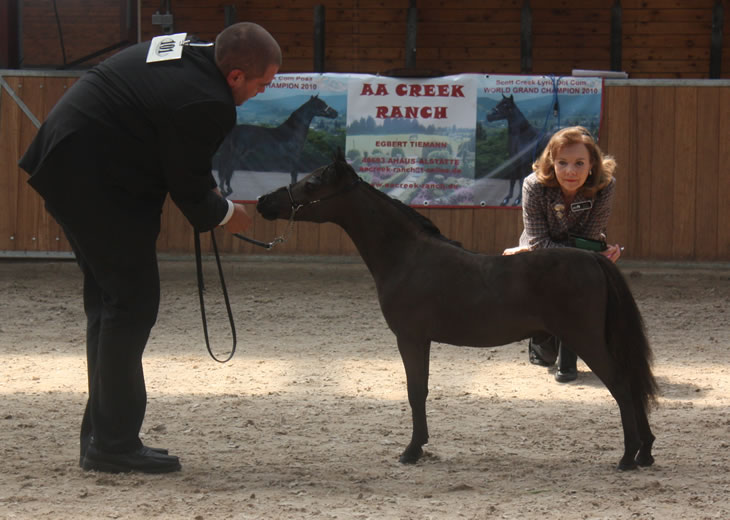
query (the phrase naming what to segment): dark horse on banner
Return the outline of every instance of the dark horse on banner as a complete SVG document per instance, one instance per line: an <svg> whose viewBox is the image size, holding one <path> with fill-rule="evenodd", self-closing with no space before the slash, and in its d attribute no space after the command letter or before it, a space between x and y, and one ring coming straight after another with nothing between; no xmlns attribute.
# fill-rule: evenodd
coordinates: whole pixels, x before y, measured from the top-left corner
<svg viewBox="0 0 730 520"><path fill-rule="evenodd" d="M514 102L514 96L503 96L501 101L486 115L486 121L491 122L501 120L506 120L508 125L508 161L491 175L500 178L507 178L510 183L509 192L500 204L503 206L508 205L513 198L513 205L517 206L521 205L521 192L524 178L531 173L533 163L543 151L549 140L550 135L545 135L534 128L525 117ZM519 182L519 188L515 194L515 187Z"/></svg>
<svg viewBox="0 0 730 520"><path fill-rule="evenodd" d="M412 439L400 457L401 462L414 463L421 457L429 436L426 415L431 342L438 342L460 346L491 347L515 342L540 333L555 335L580 356L607 387L618 405L624 433L624 452L617 468L624 470L653 464L653 437L647 415L658 389L651 369L651 352L640 313L629 288L618 268L602 255L572 248L544 249L512 256L491 256L473 253L441 235L437 227L418 212L363 182L339 152L334 163L317 169L298 182L260 197L256 210L266 219L291 219L318 223L331 222L341 226L353 241L373 277L384 319L395 335L405 369L413 423Z"/></svg>
<svg viewBox="0 0 730 520"><path fill-rule="evenodd" d="M231 181L235 170L262 171L282 171L291 173L292 183L296 181L300 169L299 162L302 149L306 140L311 122L315 117L336 118L338 113L316 94L293 112L284 123L276 127L266 127L244 124L236 125L219 147L218 170L222 195L227 196L233 192Z"/></svg>

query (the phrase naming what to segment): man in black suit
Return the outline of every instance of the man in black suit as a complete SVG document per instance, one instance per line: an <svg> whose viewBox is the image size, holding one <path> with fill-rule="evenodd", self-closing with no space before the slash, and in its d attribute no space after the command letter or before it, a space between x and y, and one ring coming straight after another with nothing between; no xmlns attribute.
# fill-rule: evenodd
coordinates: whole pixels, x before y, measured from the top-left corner
<svg viewBox="0 0 730 520"><path fill-rule="evenodd" d="M281 65L281 49L273 37L263 28L253 23L238 23L220 32L214 45L195 41L162 37L127 48L85 73L55 106L18 164L31 175L29 183L45 200L46 207L63 228L84 276L83 298L87 321L87 353L89 396L81 427L80 464L87 471L164 473L181 469L179 459L162 449L144 447L139 437L147 401L141 358L158 311L160 292L156 247L163 202L168 194L198 232L224 225L232 233L244 232L252 223L243 206L221 198L211 171L211 160L222 140L236 123L236 106L265 90Z"/></svg>

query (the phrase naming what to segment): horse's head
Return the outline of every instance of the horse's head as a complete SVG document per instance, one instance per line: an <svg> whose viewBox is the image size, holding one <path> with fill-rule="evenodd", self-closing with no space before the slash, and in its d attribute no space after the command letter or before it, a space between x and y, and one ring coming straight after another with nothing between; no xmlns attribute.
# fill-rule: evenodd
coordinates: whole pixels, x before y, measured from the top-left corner
<svg viewBox="0 0 730 520"><path fill-rule="evenodd" d="M326 102L319 97L319 95L315 95L310 97L306 104L314 117L323 117L333 119L338 116L338 112L327 104Z"/></svg>
<svg viewBox="0 0 730 520"><path fill-rule="evenodd" d="M300 220L316 222L325 222L331 220L338 208L344 207L339 202L348 193L360 183L361 179L347 162L341 150L338 150L333 163L318 168L294 184L282 187L259 198L257 205L257 211L268 220L290 218L294 211L294 220Z"/></svg>
<svg viewBox="0 0 730 520"><path fill-rule="evenodd" d="M503 94L502 99L492 110L487 113L486 120L489 122L501 120L509 120L516 107L513 94L508 97Z"/></svg>

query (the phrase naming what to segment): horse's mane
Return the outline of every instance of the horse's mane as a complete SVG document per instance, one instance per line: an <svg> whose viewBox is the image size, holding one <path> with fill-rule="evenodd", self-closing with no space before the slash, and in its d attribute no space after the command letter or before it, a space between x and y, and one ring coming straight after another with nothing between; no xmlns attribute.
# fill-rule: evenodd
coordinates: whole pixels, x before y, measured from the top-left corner
<svg viewBox="0 0 730 520"><path fill-rule="evenodd" d="M283 126L287 122L298 118L303 119L302 113L307 111L307 107L314 102L315 98L319 99L317 94L316 96L312 96L290 113L290 114L286 121L280 126Z"/></svg>
<svg viewBox="0 0 730 520"><path fill-rule="evenodd" d="M368 183L363 183L375 195L388 202L395 207L410 219L415 220L428 235L447 242L458 247L463 247L460 242L450 239L444 236L436 225L429 219L411 207L379 190Z"/></svg>

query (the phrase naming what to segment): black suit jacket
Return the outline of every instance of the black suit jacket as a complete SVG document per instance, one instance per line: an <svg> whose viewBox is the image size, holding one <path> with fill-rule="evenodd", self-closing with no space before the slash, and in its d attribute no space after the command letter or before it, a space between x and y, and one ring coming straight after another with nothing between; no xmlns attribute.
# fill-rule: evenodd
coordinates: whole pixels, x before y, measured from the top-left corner
<svg viewBox="0 0 730 520"><path fill-rule="evenodd" d="M143 201L161 207L167 192L190 222L200 231L211 229L221 221L228 209L228 203L212 191L216 184L211 171L211 159L224 138L236 123L235 104L226 80L215 64L212 47L186 47L180 60L152 63L145 63L150 42L144 42L123 50L92 69L76 82L54 107L19 163L31 176L29 183L53 206L53 201L66 202L67 211L84 212L87 198L109 198L115 192L124 192L123 200ZM74 149L59 153L65 146ZM100 218L94 214L85 218ZM54 156L64 160L52 160Z"/></svg>

